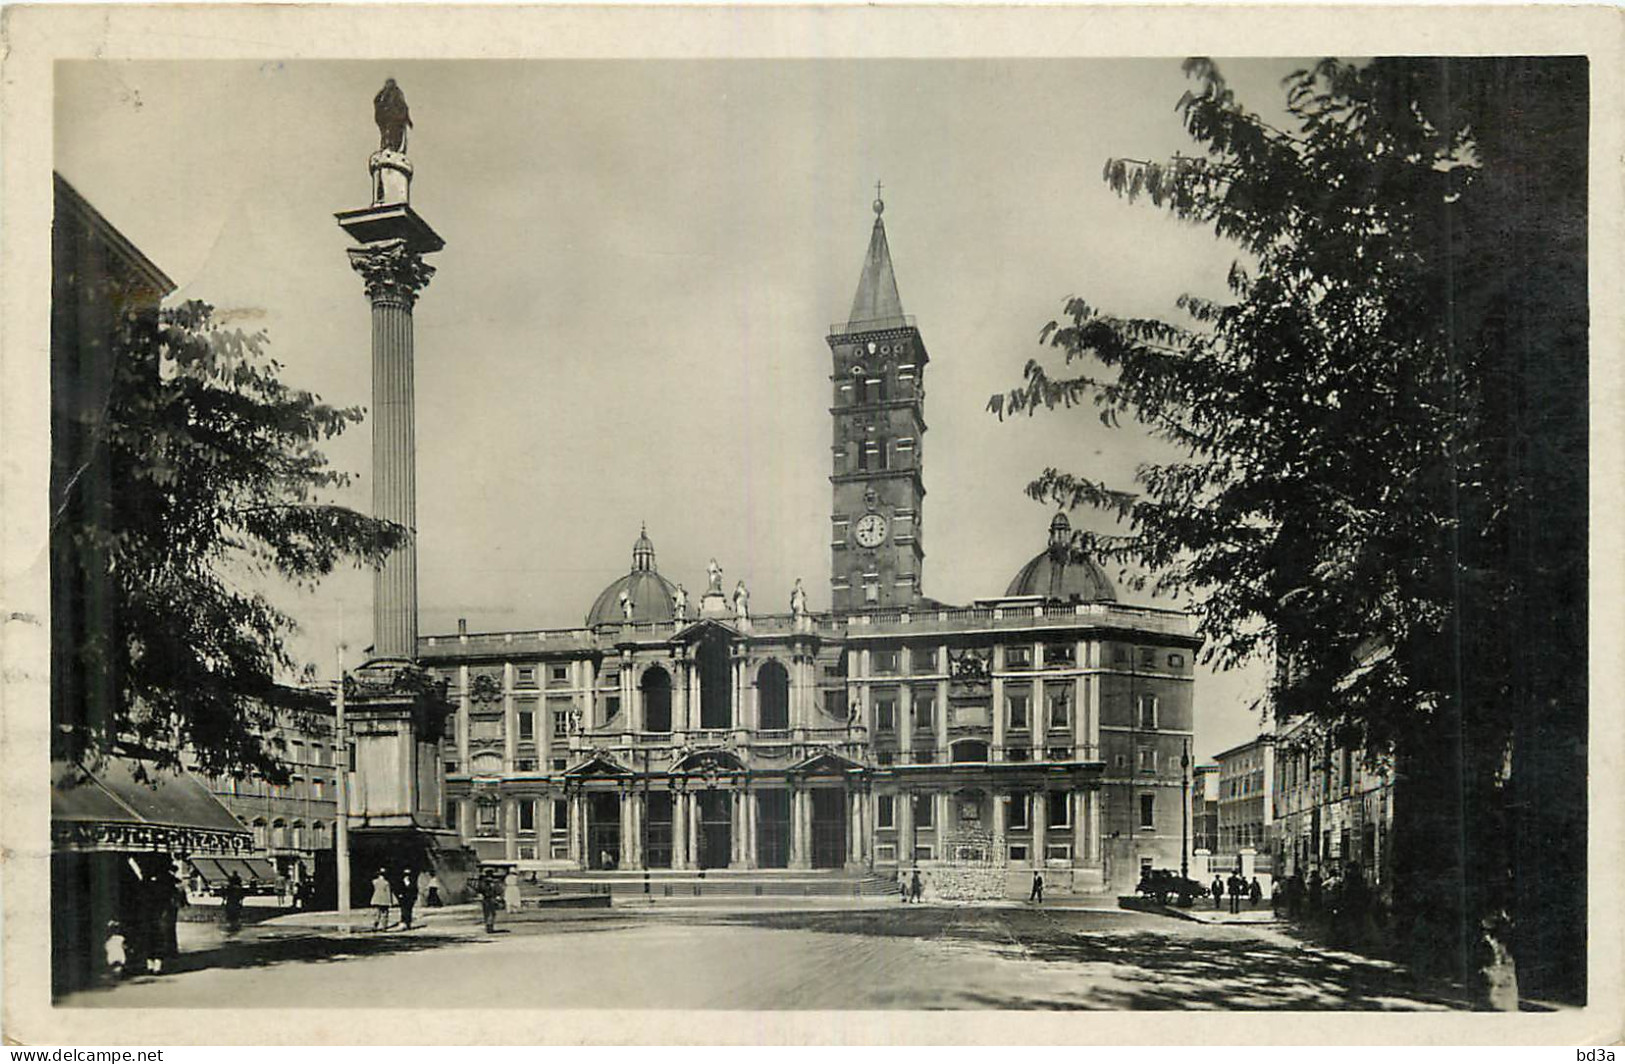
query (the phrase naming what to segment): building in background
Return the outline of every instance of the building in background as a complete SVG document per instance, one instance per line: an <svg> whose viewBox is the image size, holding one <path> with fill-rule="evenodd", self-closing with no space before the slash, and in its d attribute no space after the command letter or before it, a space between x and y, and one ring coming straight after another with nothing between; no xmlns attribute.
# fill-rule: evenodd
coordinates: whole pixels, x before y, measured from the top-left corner
<svg viewBox="0 0 1625 1064"><path fill-rule="evenodd" d="M1215 755L1218 768L1217 843L1210 864L1217 869L1245 867L1244 857L1257 857L1253 866L1257 872L1268 873L1267 842L1273 817L1271 799L1275 768L1274 737L1261 736Z"/></svg>
<svg viewBox="0 0 1625 1064"><path fill-rule="evenodd" d="M1270 847L1282 874L1308 877L1317 871L1325 879L1341 879L1356 873L1385 897L1392 889L1392 863L1389 844L1393 822L1394 798L1392 757L1377 755L1339 743L1323 723L1302 716L1282 729L1276 749L1277 767L1271 799L1274 823Z"/></svg>
<svg viewBox="0 0 1625 1064"><path fill-rule="evenodd" d="M1184 799L1181 758L1192 733L1195 635L1184 612L1122 604L1099 567L1072 554L1070 523L1057 514L1040 548L1000 595L955 608L924 597L923 376L929 358L913 319L903 314L878 201L862 277L849 319L832 327L831 614L810 614L799 586L773 595L789 609L758 614L742 581L729 588L715 560L693 594L661 571L646 531L634 543L630 570L600 593L578 628L432 636L419 639L418 660L446 685L457 706L455 732L442 744L448 796L445 818L482 857L537 869L840 869L887 874L919 865L945 895L1025 894L1032 868L1046 869L1050 890L1130 890L1145 867L1179 868Z"/></svg>
<svg viewBox="0 0 1625 1064"><path fill-rule="evenodd" d="M272 722L263 733L271 749L288 767L292 777L286 785L273 785L262 779L225 776L203 777L216 797L252 835L252 850L240 861L198 859L190 863L205 889L217 888L233 870L254 890L268 892L282 886L292 889L309 880L331 876L336 832L338 771L341 755L335 732L333 703L324 695L313 698L299 709L277 708Z"/></svg>
<svg viewBox="0 0 1625 1064"><path fill-rule="evenodd" d="M1218 836L1219 764L1207 763L1193 767L1191 796L1192 851L1206 851L1209 855L1218 851Z"/></svg>

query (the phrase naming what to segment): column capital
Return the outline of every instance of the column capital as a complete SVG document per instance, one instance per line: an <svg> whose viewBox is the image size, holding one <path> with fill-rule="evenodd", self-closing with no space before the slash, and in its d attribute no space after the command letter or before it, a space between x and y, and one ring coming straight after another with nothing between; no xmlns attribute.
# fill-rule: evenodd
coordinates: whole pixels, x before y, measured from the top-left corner
<svg viewBox="0 0 1625 1064"><path fill-rule="evenodd" d="M411 309L419 293L430 281L436 269L424 261L422 254L411 249L405 239L394 239L347 250L351 266L363 279L367 296L372 303L392 303Z"/></svg>

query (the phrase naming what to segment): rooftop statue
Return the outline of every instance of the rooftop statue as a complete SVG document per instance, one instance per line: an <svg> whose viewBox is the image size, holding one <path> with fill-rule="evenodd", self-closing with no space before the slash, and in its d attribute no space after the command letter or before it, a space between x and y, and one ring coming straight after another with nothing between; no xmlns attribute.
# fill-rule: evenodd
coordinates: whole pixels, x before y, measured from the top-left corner
<svg viewBox="0 0 1625 1064"><path fill-rule="evenodd" d="M722 595L722 581L723 569L713 557L709 563L707 569L709 576L709 583L708 594Z"/></svg>
<svg viewBox="0 0 1625 1064"><path fill-rule="evenodd" d="M374 99L375 120L380 132L380 149L404 154L407 146L407 131L412 125L406 98L394 79L390 77Z"/></svg>
<svg viewBox="0 0 1625 1064"><path fill-rule="evenodd" d="M741 578L736 587L733 598L735 615L741 620L749 620L748 604L749 600L749 593L743 580Z"/></svg>
<svg viewBox="0 0 1625 1064"><path fill-rule="evenodd" d="M790 598L790 606L792 615L799 617L807 614L807 604L806 593L803 587L801 578L797 577Z"/></svg>

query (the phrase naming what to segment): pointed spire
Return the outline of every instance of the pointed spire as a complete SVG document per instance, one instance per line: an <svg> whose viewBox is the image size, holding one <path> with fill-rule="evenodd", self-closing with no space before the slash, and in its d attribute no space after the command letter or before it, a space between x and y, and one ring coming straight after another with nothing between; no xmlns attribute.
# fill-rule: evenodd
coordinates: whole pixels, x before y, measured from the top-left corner
<svg viewBox="0 0 1625 1064"><path fill-rule="evenodd" d="M882 217L885 205L880 196L882 185L876 182L877 196L873 205L876 217L864 266L849 318L848 327L880 328L905 324Z"/></svg>

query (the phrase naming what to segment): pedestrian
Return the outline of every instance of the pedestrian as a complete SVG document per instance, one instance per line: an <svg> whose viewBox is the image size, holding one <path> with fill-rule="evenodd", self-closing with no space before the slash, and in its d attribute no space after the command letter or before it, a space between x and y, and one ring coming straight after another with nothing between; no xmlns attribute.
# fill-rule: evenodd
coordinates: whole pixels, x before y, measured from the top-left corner
<svg viewBox="0 0 1625 1064"><path fill-rule="evenodd" d="M897 874L897 885L902 903L907 904L910 899L910 889L907 872L900 869Z"/></svg>
<svg viewBox="0 0 1625 1064"><path fill-rule="evenodd" d="M510 870L504 880L503 887L503 894L504 908L509 912L510 916L517 915L522 909L521 882L517 870Z"/></svg>
<svg viewBox="0 0 1625 1064"><path fill-rule="evenodd" d="M923 896L923 884L920 872L917 868L912 871L910 890L912 901L917 904L920 902Z"/></svg>
<svg viewBox="0 0 1625 1064"><path fill-rule="evenodd" d="M430 873L425 898L425 906L431 908L441 908L444 903L441 893L441 885L436 874Z"/></svg>
<svg viewBox="0 0 1625 1064"><path fill-rule="evenodd" d="M290 898L290 882L288 876L282 872L277 875L276 886L279 906L285 906L289 904Z"/></svg>
<svg viewBox="0 0 1625 1064"><path fill-rule="evenodd" d="M1251 880L1249 887L1249 901L1250 907L1256 909L1262 899L1263 893L1261 885L1256 875Z"/></svg>
<svg viewBox="0 0 1625 1064"><path fill-rule="evenodd" d="M391 887L383 869L378 869L371 883L372 891L370 902L375 912L373 931L381 931L387 929L389 922L388 917L393 898Z"/></svg>
<svg viewBox="0 0 1625 1064"><path fill-rule="evenodd" d="M1311 872L1308 882L1308 902L1311 915L1317 915L1322 908L1324 883L1318 867Z"/></svg>
<svg viewBox="0 0 1625 1064"><path fill-rule="evenodd" d="M223 889L223 908L226 928L227 932L236 932L241 928L243 901L246 891L239 874L235 871L231 872Z"/></svg>
<svg viewBox="0 0 1625 1064"><path fill-rule="evenodd" d="M1034 868L1033 873L1029 901L1041 904L1043 900L1044 881L1040 869Z"/></svg>
<svg viewBox="0 0 1625 1064"><path fill-rule="evenodd" d="M152 955L148 964L149 970L155 973L161 972L165 963L178 956L178 925L179 909L188 904L185 890L172 865L166 865L154 875L152 886L156 925Z"/></svg>
<svg viewBox="0 0 1625 1064"><path fill-rule="evenodd" d="M416 871L409 868L404 873L401 887L398 893L403 929L410 930L412 926L412 917L418 894Z"/></svg>
<svg viewBox="0 0 1625 1064"><path fill-rule="evenodd" d="M494 876L483 870L475 885L480 898L481 907L486 933L495 933L496 913L500 898L499 889Z"/></svg>
<svg viewBox="0 0 1625 1064"><path fill-rule="evenodd" d="M107 932L104 944L104 950L107 972L110 978L116 981L123 978L127 962L127 941L120 924L117 920L108 920Z"/></svg>
<svg viewBox="0 0 1625 1064"><path fill-rule="evenodd" d="M1230 913L1239 915L1241 896L1246 888L1245 880L1237 873L1232 873L1227 882L1227 887L1230 900Z"/></svg>
<svg viewBox="0 0 1625 1064"><path fill-rule="evenodd" d="M1222 907L1225 890L1224 883L1216 872L1211 888L1211 892L1214 900L1214 907L1216 911Z"/></svg>

